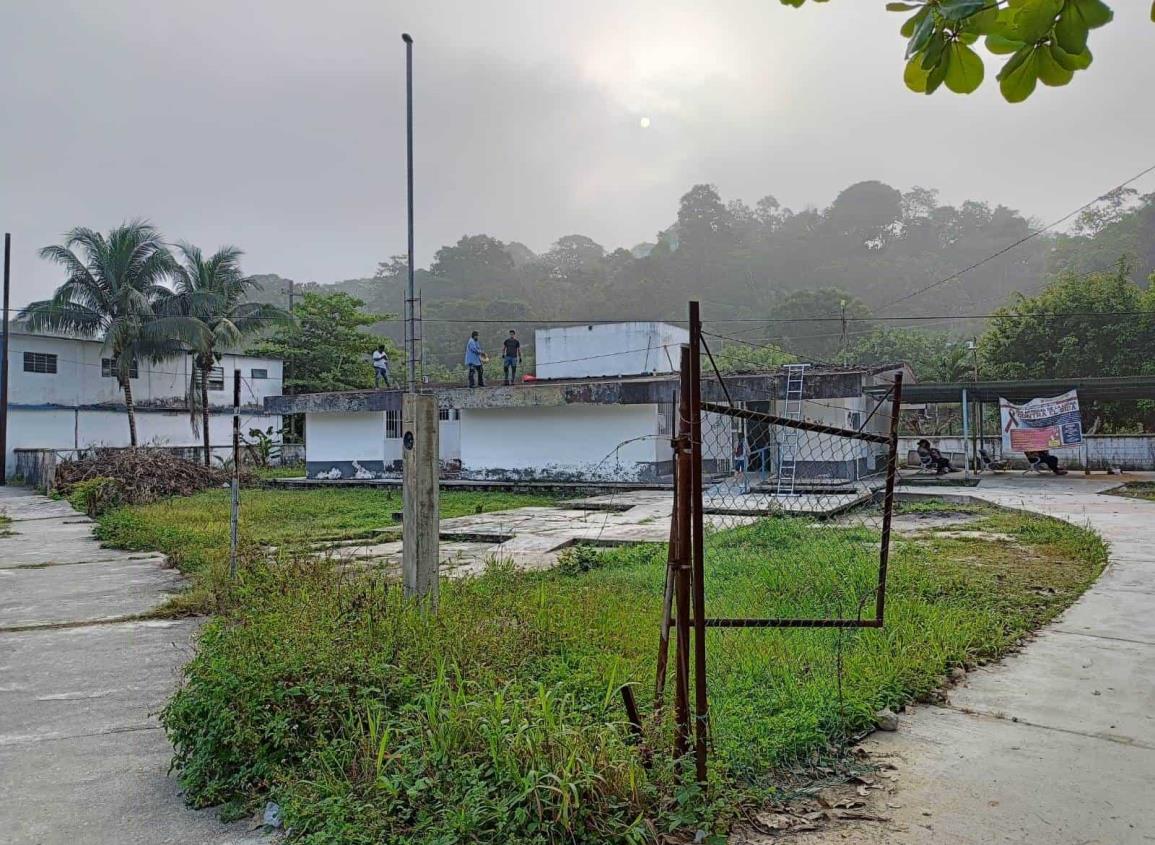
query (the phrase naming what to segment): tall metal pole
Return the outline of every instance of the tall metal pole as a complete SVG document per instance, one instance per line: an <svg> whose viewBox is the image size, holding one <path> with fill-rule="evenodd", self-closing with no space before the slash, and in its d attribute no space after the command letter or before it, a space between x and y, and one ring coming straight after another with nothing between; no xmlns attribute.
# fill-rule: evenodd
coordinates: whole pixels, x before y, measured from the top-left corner
<svg viewBox="0 0 1155 845"><path fill-rule="evenodd" d="M412 75L413 38L407 33L403 33L402 38L406 45L406 125L407 147L407 181L408 269L406 303L406 319L407 389L410 393L416 392L417 386L416 372L415 315L414 203L413 138L413 98Z"/></svg>
<svg viewBox="0 0 1155 845"><path fill-rule="evenodd" d="M11 236L9 232L4 235L3 281L3 338L0 344L0 485L6 485L7 437L9 383L9 320L10 298L10 268Z"/></svg>
<svg viewBox="0 0 1155 845"><path fill-rule="evenodd" d="M690 333L689 364L690 390L689 400L690 420L692 523L692 569L691 574L693 594L695 706L695 749L696 775L699 783L705 784L707 777L707 756L709 721L706 670L706 611L704 605L704 539L701 396L701 324L699 302L691 301L689 305Z"/></svg>
<svg viewBox="0 0 1155 845"><path fill-rule="evenodd" d="M240 370L234 370L233 399L233 444L233 469L231 483L230 536L230 560L229 567L230 577L235 577L237 570L239 523L239 502L240 452L240 422L241 374Z"/></svg>

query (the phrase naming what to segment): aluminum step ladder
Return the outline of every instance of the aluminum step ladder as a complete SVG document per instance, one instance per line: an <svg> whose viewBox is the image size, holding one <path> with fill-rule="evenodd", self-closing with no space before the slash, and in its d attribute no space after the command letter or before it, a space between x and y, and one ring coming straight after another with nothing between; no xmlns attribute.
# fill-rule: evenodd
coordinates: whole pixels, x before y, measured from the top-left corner
<svg viewBox="0 0 1155 845"><path fill-rule="evenodd" d="M776 491L776 495L793 495L795 490L798 450L802 432L788 428L781 436L779 448L779 465ZM803 417L803 403L805 374L808 364L787 364L785 368L787 377L784 416L789 419L801 421Z"/></svg>

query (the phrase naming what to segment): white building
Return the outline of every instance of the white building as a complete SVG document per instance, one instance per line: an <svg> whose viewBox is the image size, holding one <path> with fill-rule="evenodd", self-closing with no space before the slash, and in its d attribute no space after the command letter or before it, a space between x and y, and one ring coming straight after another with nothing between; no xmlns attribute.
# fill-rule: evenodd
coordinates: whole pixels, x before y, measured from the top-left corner
<svg viewBox="0 0 1155 845"><path fill-rule="evenodd" d="M657 322L629 322L609 324L595 324L535 330L535 354L538 379L558 379L670 373L678 371L679 347L689 342L688 330L668 324Z"/></svg>
<svg viewBox="0 0 1155 845"><path fill-rule="evenodd" d="M623 323L538 330L535 337L537 372L534 379L518 385L483 388L444 388L435 390L441 410L440 452L445 470L470 479L516 481L659 481L671 474L679 347L689 339L685 330L663 323ZM306 414L306 468L310 478L373 479L401 472L401 391L355 391L271 398L265 408L271 414ZM814 369L806 390L822 402L809 407L812 421L840 427L857 427L877 404L865 395L864 388L882 382L896 367L852 369ZM787 381L781 372L727 378L734 399L755 410L781 412ZM733 455L732 419L704 416L707 466L728 471ZM885 422L880 415L870 422L871 429Z"/></svg>
<svg viewBox="0 0 1155 845"><path fill-rule="evenodd" d="M64 451L100 446L129 446L129 427L123 393L112 371L112 364L100 341L26 331L13 326L9 343L9 397L6 466L9 473L15 473L14 449L52 449ZM140 445L200 446L202 437L193 435L186 400L192 365L190 355L153 364L142 360L133 371L132 386ZM281 429L281 417L264 412L264 400L282 393L282 361L227 353L209 377L210 445L224 448L231 444L234 369L242 373L242 428Z"/></svg>

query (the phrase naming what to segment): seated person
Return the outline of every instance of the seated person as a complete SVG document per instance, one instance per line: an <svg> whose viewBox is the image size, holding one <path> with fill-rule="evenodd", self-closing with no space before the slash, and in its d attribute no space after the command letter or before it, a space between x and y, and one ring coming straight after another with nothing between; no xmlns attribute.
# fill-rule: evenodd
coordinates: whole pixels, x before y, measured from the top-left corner
<svg viewBox="0 0 1155 845"><path fill-rule="evenodd" d="M1001 459L995 460L985 447L980 447L979 452L980 464L983 470L996 471L1005 468L1006 462Z"/></svg>
<svg viewBox="0 0 1155 845"><path fill-rule="evenodd" d="M1058 459L1047 450L1040 450L1038 451L1028 451L1024 453L1033 468L1040 463L1046 465L1055 475L1063 475L1067 474L1067 470L1060 468Z"/></svg>
<svg viewBox="0 0 1155 845"><path fill-rule="evenodd" d="M917 452L923 465L935 469L938 474L960 471L951 465L950 460L941 454L939 450L931 446L930 442L924 438L917 442Z"/></svg>

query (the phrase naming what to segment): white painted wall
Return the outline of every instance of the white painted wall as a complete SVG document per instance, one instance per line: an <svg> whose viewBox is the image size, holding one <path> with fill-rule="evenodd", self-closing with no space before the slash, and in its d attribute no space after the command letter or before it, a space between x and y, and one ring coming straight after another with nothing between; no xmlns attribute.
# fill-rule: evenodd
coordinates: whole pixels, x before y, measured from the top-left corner
<svg viewBox="0 0 1155 845"><path fill-rule="evenodd" d="M14 406L9 409L8 450L6 465L9 472L15 471L14 449L22 448L73 450L100 446L121 447L130 445L127 414L122 410L32 407ZM141 445L186 446L201 446L202 437L193 435L187 411L137 410L138 439ZM210 415L210 446L227 448L232 442L232 414L214 410ZM247 436L249 428L280 430L282 422L280 417L243 413L241 417L242 434Z"/></svg>
<svg viewBox="0 0 1155 845"><path fill-rule="evenodd" d="M679 327L659 322L628 322L539 329L535 331L535 346L536 376L541 379L575 378L673 372L677 370L679 357L678 346L689 341L688 331Z"/></svg>
<svg viewBox="0 0 1155 845"><path fill-rule="evenodd" d="M461 409L461 458L463 475L475 477L541 477L610 480L637 480L656 459L655 441L658 430L658 412L655 404L638 405L572 405L556 407Z"/></svg>
<svg viewBox="0 0 1155 845"><path fill-rule="evenodd" d="M108 356L101 342L13 331L10 343L9 384L9 401L11 405L76 407L98 405L123 405L123 394L114 377L102 376L101 358ZM242 375L242 406L261 405L265 397L282 394L282 361L274 359L225 354L220 363L226 377L223 389L209 391L209 406L232 407L232 370L240 368ZM132 382L134 401L143 406L151 403L172 405L184 403L191 374L191 360L188 355L155 364L147 361L138 362L139 377ZM56 355L57 372L53 374L26 372L24 368L24 351ZM268 377L264 379L253 379L253 369L264 369Z"/></svg>
<svg viewBox="0 0 1155 845"><path fill-rule="evenodd" d="M306 415L306 438L307 458L309 462L373 461L380 462L385 460L385 426L384 413L322 413ZM400 454L400 441L396 441L398 458Z"/></svg>

